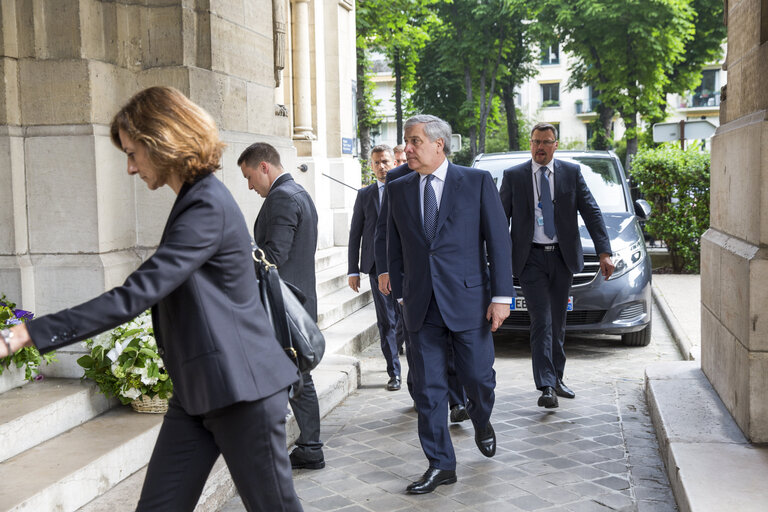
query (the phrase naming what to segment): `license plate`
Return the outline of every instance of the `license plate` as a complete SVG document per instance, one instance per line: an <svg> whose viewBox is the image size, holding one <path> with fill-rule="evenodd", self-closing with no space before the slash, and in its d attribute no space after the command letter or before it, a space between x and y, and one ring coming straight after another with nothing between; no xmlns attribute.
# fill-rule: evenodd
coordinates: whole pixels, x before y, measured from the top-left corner
<svg viewBox="0 0 768 512"><path fill-rule="evenodd" d="M527 305L525 297L517 296L510 305L510 311L527 311ZM569 296L568 300L567 311L573 311L573 297Z"/></svg>

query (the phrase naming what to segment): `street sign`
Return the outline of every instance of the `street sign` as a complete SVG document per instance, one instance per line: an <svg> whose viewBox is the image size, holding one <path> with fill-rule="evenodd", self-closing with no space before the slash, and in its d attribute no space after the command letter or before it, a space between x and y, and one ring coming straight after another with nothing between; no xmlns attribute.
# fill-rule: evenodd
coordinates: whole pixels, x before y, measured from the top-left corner
<svg viewBox="0 0 768 512"><path fill-rule="evenodd" d="M452 153L454 153L459 152L462 148L462 139L460 134L453 134L451 135L451 139L450 148Z"/></svg>
<svg viewBox="0 0 768 512"><path fill-rule="evenodd" d="M654 142L668 142L681 140L681 123L683 126L684 134L684 138L688 140L701 139L706 139L712 136L718 127L706 120L689 121L657 123L653 125L653 138Z"/></svg>

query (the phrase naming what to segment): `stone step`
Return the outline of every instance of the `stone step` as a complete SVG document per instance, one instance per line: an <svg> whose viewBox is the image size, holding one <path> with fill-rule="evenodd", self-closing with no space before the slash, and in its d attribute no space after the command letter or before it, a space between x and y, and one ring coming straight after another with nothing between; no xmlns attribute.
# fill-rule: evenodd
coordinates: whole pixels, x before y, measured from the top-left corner
<svg viewBox="0 0 768 512"><path fill-rule="evenodd" d="M162 415L139 414L126 407L118 407L39 445L0 463L0 510L13 512L28 511L48 511L67 512L74 511L101 494L146 464L159 431Z"/></svg>
<svg viewBox="0 0 768 512"><path fill-rule="evenodd" d="M27 382L24 378L24 369L13 366L5 368L0 376L0 393L4 393L9 390L26 384ZM44 364L43 368L45 368Z"/></svg>
<svg viewBox="0 0 768 512"><path fill-rule="evenodd" d="M347 263L331 267L316 273L316 291L320 301L322 298L348 286L347 267Z"/></svg>
<svg viewBox="0 0 768 512"><path fill-rule="evenodd" d="M347 247L341 246L335 246L327 248L317 250L315 256L315 271L318 273L328 268L347 263Z"/></svg>
<svg viewBox="0 0 768 512"><path fill-rule="evenodd" d="M116 404L117 400L107 398L99 392L96 384L70 379L44 379L0 394L0 461L4 461L93 418L104 412Z"/></svg>
<svg viewBox="0 0 768 512"><path fill-rule="evenodd" d="M362 279L359 292L355 292L348 287L343 288L326 296L319 298L318 309L318 324L321 329L325 329L372 302L372 296L369 283L367 279Z"/></svg>
<svg viewBox="0 0 768 512"><path fill-rule="evenodd" d="M322 332L327 340L326 353L320 365L312 373L318 395L321 417L325 416L359 386L360 378L360 368L356 359L345 355L357 353L375 341L378 335L374 305L370 303ZM131 510L136 506L146 470L146 466L88 504L81 508L78 512L108 512ZM212 512L218 510L236 493L235 488L223 459L219 458L210 475L195 512ZM288 417L286 426L288 445L293 444L300 433L292 413Z"/></svg>

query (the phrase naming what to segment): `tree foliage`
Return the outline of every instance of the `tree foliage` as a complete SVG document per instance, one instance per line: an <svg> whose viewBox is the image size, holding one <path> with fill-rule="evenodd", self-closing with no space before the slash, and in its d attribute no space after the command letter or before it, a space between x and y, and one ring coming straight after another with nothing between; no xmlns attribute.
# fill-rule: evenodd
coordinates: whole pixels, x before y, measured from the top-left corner
<svg viewBox="0 0 768 512"><path fill-rule="evenodd" d="M646 224L648 233L665 242L669 249L674 271L698 272L700 263L700 238L709 226L710 185L710 154L702 152L695 146L684 151L672 144L665 144L661 147L639 151L634 161L631 175L646 200L652 204L652 214Z"/></svg>
<svg viewBox="0 0 768 512"><path fill-rule="evenodd" d="M637 130L638 116L659 117L666 102L666 93L680 87L691 87L693 71L685 63L688 51L699 47L695 37L697 14L692 5L697 2L703 4L711 0L543 0L538 20L551 29L564 43L564 50L574 57L569 87L593 86L599 93L600 100L605 107L617 111L622 118L627 129L627 164L637 150ZM700 61L697 56L696 71L700 72ZM704 12L697 19L705 19Z"/></svg>
<svg viewBox="0 0 768 512"><path fill-rule="evenodd" d="M439 0L356 0L356 17L358 40L358 48L363 45L366 49L383 53L393 71L396 83L394 92L397 123L397 143L402 143L402 126L405 101L404 94L412 92L415 81L415 69L419 59L421 50L429 39L428 28L435 20L434 13L429 8Z"/></svg>
<svg viewBox="0 0 768 512"><path fill-rule="evenodd" d="M468 136L470 157L484 151L488 126L495 127L500 121L500 105L499 98L502 87L509 93L530 74L532 60L525 21L529 14L528 0L453 0L436 4L435 9L439 22L431 26L430 37L416 71L418 79L413 97L417 109L440 116L450 122L454 130ZM514 118L515 111L512 105L511 112Z"/></svg>

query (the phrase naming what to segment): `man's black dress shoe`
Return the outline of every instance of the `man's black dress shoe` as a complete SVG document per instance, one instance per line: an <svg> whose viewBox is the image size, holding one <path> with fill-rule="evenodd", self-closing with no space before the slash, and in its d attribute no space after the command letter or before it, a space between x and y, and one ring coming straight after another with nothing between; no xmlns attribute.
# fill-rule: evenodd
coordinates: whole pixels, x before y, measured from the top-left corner
<svg viewBox="0 0 768 512"><path fill-rule="evenodd" d="M475 441L478 448L483 455L487 457L494 457L496 450L496 439L495 432L492 426L489 422L484 429L475 429Z"/></svg>
<svg viewBox="0 0 768 512"><path fill-rule="evenodd" d="M450 421L453 423L458 423L470 419L470 418L465 406L462 404L457 404L452 406L450 412Z"/></svg>
<svg viewBox="0 0 768 512"><path fill-rule="evenodd" d="M575 393L565 385L561 379L558 379L555 387L555 391L557 396L565 398L571 399L575 398Z"/></svg>
<svg viewBox="0 0 768 512"><path fill-rule="evenodd" d="M396 376L391 378L390 379L386 385L386 389L389 391L396 391L401 389L401 381L400 377Z"/></svg>
<svg viewBox="0 0 768 512"><path fill-rule="evenodd" d="M407 493L412 494L425 494L433 492L437 486L455 483L457 479L455 471L451 470L442 470L430 467L424 474L421 479L408 485L406 489Z"/></svg>
<svg viewBox="0 0 768 512"><path fill-rule="evenodd" d="M546 386L543 390L541 395L538 400L538 406L549 408L556 408L559 406L557 397L555 393L555 389L550 386Z"/></svg>
<svg viewBox="0 0 768 512"><path fill-rule="evenodd" d="M309 460L299 456L295 451L290 453L289 457L293 469L309 469L316 470L324 468L325 466L324 458L313 460Z"/></svg>

